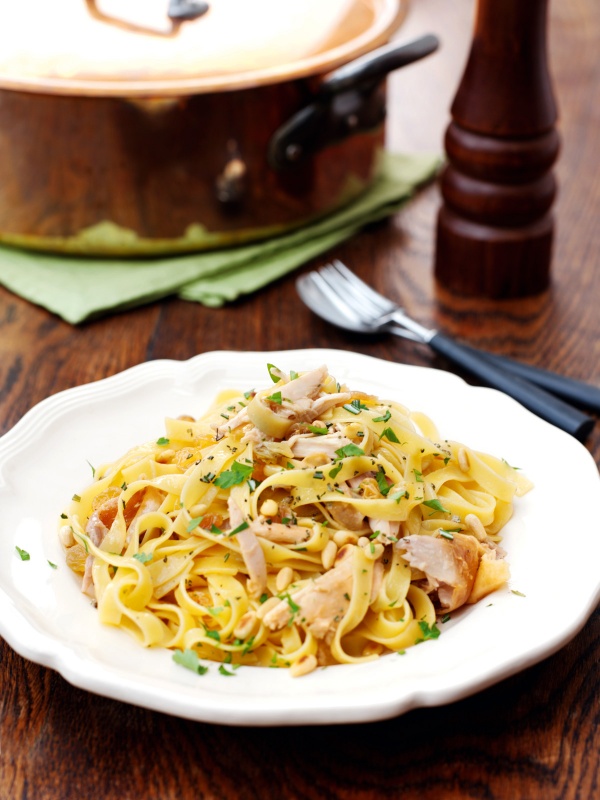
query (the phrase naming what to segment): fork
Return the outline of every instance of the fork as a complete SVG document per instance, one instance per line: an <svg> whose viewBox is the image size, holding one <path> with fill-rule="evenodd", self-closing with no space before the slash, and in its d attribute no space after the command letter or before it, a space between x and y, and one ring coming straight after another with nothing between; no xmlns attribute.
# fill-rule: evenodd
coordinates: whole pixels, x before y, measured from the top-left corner
<svg viewBox="0 0 600 800"><path fill-rule="evenodd" d="M457 342L442 333L425 327L407 315L400 306L376 292L361 280L341 262L337 260L316 271L305 274L296 281L298 293L307 306L324 319L340 327L362 333L390 332L426 344L433 350L469 372L488 385L505 392L538 415L583 441L590 432L594 424L593 419L553 395L562 395L600 411L600 391L590 385L498 356L485 353Z"/></svg>

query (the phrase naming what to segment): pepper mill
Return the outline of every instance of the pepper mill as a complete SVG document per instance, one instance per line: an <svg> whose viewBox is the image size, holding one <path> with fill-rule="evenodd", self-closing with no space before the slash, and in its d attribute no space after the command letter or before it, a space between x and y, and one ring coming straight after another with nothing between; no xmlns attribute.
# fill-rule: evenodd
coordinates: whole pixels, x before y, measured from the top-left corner
<svg viewBox="0 0 600 800"><path fill-rule="evenodd" d="M452 120L446 131L445 144L448 164L441 176L442 205L438 216L435 267L435 275L441 286L457 294L491 298L523 297L540 293L549 285L553 230L552 204L557 190L552 168L559 152L560 142L555 126L557 114L547 62L546 37L548 0L478 0L473 41L465 70L451 108Z"/></svg>

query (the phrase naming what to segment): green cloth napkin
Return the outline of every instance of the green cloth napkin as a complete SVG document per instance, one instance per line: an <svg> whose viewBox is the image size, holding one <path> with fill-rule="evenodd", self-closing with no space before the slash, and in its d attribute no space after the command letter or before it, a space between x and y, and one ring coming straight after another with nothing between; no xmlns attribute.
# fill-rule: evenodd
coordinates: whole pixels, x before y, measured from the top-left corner
<svg viewBox="0 0 600 800"><path fill-rule="evenodd" d="M149 259L91 258L42 253L0 246L0 282L11 291L55 313L72 324L176 294L185 299L216 307L260 288L356 233L365 225L393 214L411 195L416 187L433 177L441 163L439 157L427 154L410 155L386 153L382 161L381 170L370 188L360 197L337 212L292 232L256 243L206 252Z"/></svg>

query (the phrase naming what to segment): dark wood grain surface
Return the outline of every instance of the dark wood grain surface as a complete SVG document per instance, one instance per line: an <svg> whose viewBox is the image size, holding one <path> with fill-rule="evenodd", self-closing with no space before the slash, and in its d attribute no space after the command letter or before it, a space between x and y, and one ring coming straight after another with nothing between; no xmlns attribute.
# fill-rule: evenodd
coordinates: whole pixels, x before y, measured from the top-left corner
<svg viewBox="0 0 600 800"><path fill-rule="evenodd" d="M512 798L584 800L600 797L599 750L599 696L600 614L597 610L581 632L566 646L542 662L467 699L439 708L416 710L396 719L364 725L273 729L230 728L190 722L127 705L73 688L59 674L23 659L0 640L0 800L68 800L72 798L232 799L367 800L374 798ZM380 289L397 298L422 322L440 327L475 344L600 385L600 58L600 4L595 0L550 4L550 60L560 112L558 126L564 143L556 168L560 189L556 208L556 238L551 290L534 299L496 302L456 298L435 285L432 272L435 219L439 202L438 188L430 187L389 222L372 227L333 252ZM449 366L417 345L383 337L373 341L329 328L298 303L291 275L254 296L223 309L208 309L173 299L75 328L0 288L0 432L8 431L35 403L60 390L110 375L146 360L161 358L185 359L197 353L217 349L261 349L330 346L438 368ZM436 32L444 44L437 56L401 71L390 80L390 148L439 151L451 101L468 51L473 9L472 0L415 0L402 35ZM597 463L600 459L600 429L597 424L587 444Z"/></svg>

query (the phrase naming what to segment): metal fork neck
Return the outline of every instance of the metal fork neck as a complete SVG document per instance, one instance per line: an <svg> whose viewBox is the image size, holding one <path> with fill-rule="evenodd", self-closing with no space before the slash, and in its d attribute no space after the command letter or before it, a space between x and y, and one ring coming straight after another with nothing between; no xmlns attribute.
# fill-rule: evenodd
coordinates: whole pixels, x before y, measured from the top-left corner
<svg viewBox="0 0 600 800"><path fill-rule="evenodd" d="M420 341L427 344L431 341L437 332L436 330L427 328L406 315L402 310L397 309L386 315L388 322L397 324L411 333L416 341ZM382 322L385 320L382 317Z"/></svg>

